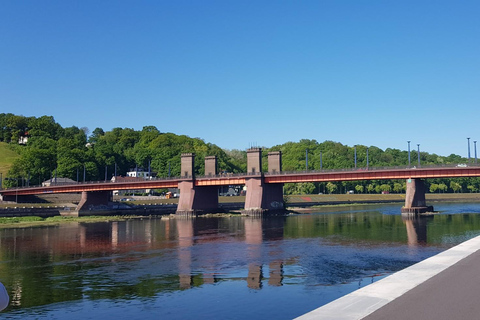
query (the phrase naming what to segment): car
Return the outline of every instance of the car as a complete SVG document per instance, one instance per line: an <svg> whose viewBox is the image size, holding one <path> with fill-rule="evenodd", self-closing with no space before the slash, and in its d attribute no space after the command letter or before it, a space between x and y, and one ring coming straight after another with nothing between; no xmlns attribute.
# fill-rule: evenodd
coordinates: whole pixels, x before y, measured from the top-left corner
<svg viewBox="0 0 480 320"><path fill-rule="evenodd" d="M457 164L457 167L467 167L467 164Z"/></svg>

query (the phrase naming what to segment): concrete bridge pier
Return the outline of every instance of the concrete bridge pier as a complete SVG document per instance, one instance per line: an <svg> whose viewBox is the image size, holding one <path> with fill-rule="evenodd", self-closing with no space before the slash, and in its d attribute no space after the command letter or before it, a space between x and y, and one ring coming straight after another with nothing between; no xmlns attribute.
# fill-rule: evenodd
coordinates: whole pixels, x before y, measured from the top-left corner
<svg viewBox="0 0 480 320"><path fill-rule="evenodd" d="M424 180L418 179L407 179L406 188L405 206L401 208L402 215L412 215L414 216L421 213L429 212L433 212L433 206L427 206L425 198L425 187Z"/></svg>
<svg viewBox="0 0 480 320"><path fill-rule="evenodd" d="M177 208L176 215L190 217L196 216L199 212L212 213L218 211L218 186L195 186L194 163L195 154L191 153L181 154L181 168L182 176L186 180L179 182L180 197ZM205 158L205 176L215 176L217 173L217 160L216 156L210 156Z"/></svg>
<svg viewBox="0 0 480 320"><path fill-rule="evenodd" d="M95 209L95 207L102 206L108 206L112 201L113 196L112 191L83 191L80 202L77 206L76 211L80 213L81 212L90 211Z"/></svg>
<svg viewBox="0 0 480 320"><path fill-rule="evenodd" d="M247 151L247 173L249 176L246 180L246 187L247 191L246 195L245 206L242 214L250 216L262 216L266 214L283 214L285 211L283 199L283 184L266 184L264 181L264 176L262 172L262 152L261 148L252 148ZM268 171L273 174L281 172L281 151L276 152L270 152L268 155Z"/></svg>

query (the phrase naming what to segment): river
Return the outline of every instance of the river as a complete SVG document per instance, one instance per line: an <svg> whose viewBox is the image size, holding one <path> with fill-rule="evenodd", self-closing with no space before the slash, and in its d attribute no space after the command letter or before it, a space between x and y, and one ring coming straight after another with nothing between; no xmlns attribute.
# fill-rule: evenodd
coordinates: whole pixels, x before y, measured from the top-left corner
<svg viewBox="0 0 480 320"><path fill-rule="evenodd" d="M314 210L306 214L258 219L246 217L226 217L186 219L136 219L120 222L84 223L65 223L57 226L5 229L0 229L0 281L7 287L11 300L10 306L0 314L1 319L232 319L291 319L314 309L346 294L480 234L480 203L441 203L434 206L440 213L427 218L411 220L402 219L399 205L341 206Z"/></svg>

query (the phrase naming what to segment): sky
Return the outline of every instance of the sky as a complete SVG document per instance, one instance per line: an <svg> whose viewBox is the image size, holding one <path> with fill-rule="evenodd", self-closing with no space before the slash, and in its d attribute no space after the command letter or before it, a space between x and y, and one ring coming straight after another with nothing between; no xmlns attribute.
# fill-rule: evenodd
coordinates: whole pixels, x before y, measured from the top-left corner
<svg viewBox="0 0 480 320"><path fill-rule="evenodd" d="M471 138L471 156L475 157L473 140L480 140L480 1L408 0L315 0L289 1L235 0L108 1L90 0L0 0L0 112L29 116L50 115L64 127L74 126L109 130L118 127L140 130L145 126L156 126L160 131L197 137L226 149L246 149L252 146L269 147L300 139L331 140L350 146L363 145L406 150L409 139L412 149L445 156L455 153L467 158L467 137Z"/></svg>

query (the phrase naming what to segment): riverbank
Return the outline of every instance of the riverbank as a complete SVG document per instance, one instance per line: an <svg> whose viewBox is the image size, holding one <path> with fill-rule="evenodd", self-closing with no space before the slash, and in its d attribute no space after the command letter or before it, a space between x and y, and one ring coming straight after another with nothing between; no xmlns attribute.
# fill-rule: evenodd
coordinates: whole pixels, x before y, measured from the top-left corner
<svg viewBox="0 0 480 320"><path fill-rule="evenodd" d="M69 222L80 222L84 223L106 221L118 221L130 219L143 219L155 216L169 218L174 216L178 199L162 199L155 197L130 197L128 203L132 208L127 210L93 211L90 215L80 216L65 216L65 212L74 211L76 206L75 201L67 202L62 198L62 203L31 203L27 204L5 203L0 203L0 228L19 227L29 227L43 225L54 225ZM320 208L357 205L364 205L388 203L403 203L405 199L405 194L331 194L327 195L321 194L319 195L291 195L285 197L287 209L287 214L304 213ZM433 205L437 202L480 202L480 193L459 193L455 194L426 194L427 204ZM244 196L236 197L219 197L219 207L223 209L225 213L204 215L205 217L216 216L232 216L239 215L245 200Z"/></svg>

